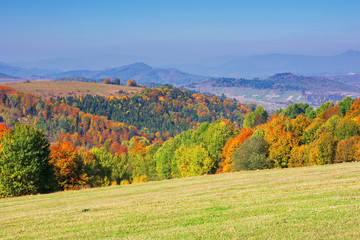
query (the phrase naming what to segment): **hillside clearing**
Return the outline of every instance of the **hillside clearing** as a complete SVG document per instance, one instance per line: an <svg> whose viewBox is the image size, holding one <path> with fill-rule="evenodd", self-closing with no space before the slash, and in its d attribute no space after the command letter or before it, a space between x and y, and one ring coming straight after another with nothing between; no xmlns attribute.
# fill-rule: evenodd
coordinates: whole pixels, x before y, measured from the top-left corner
<svg viewBox="0 0 360 240"><path fill-rule="evenodd" d="M138 87L131 87L119 85L106 84L96 83L80 82L72 81L71 82L65 81L34 81L30 82L17 82L1 83L1 85L9 86L15 88L17 91L28 92L38 96L44 99L49 99L50 97L65 96L82 96L87 95L112 96L121 96L125 95L130 96L140 92L144 88ZM124 91L120 93L119 91Z"/></svg>
<svg viewBox="0 0 360 240"><path fill-rule="evenodd" d="M360 237L360 163L340 164L292 169L255 171L197 177L139 184L73 191L5 199L0 199L0 238L5 239L15 238L24 239L58 238L73 239L84 238L93 239L113 237L127 239L219 238L260 239L270 238L283 239L345 239L355 239Z"/></svg>

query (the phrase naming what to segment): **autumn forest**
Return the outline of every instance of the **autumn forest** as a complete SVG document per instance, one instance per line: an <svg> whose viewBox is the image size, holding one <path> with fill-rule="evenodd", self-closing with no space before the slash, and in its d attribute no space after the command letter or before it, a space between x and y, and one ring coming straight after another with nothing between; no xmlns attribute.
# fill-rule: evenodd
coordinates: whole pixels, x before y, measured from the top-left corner
<svg viewBox="0 0 360 240"><path fill-rule="evenodd" d="M87 96L54 97L47 100L31 94L17 91L12 87L0 86L0 108L2 120L0 127L0 198L48 192L115 185L119 185L191 176L249 170L277 168L287 168L338 163L349 161L360 161L360 100L347 97L337 103L328 102L315 109L305 103L296 103L274 112L267 112L263 107L252 104L242 104L233 100L199 94L176 88L171 85L165 85L158 88L143 88L140 93L132 96L108 97L85 95Z"/></svg>

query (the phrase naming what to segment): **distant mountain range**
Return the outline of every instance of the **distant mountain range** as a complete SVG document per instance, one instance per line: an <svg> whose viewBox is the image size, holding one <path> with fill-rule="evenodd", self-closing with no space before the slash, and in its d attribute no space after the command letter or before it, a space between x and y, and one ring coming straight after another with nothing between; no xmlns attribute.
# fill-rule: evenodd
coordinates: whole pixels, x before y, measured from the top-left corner
<svg viewBox="0 0 360 240"><path fill-rule="evenodd" d="M344 74L352 72L356 73L360 73L360 52L352 50L349 50L341 54L332 56L318 56L296 55L277 54L259 55L243 58L235 58L216 67L207 69L206 71L196 72L198 74L204 74L212 76L237 77L266 77L281 72L289 72L302 75L329 75Z"/></svg>
<svg viewBox="0 0 360 240"><path fill-rule="evenodd" d="M331 56L295 55L273 53L275 54L256 55L247 57L241 57L221 56L217 58L208 58L200 60L195 64L189 63L173 63L169 62L160 64L156 59L147 57L127 55L122 54L118 55L102 55L67 58L55 58L24 62L12 62L5 65L14 67L13 71L8 73L1 71L1 62L0 65L0 72L15 76L19 76L19 72L21 73L24 68L28 70L21 76L30 76L43 75L46 68L46 74L68 72L80 73L78 70L88 70L94 72L104 72L104 69L117 69L121 66L128 65L135 62L146 62L156 66L163 66L155 69L175 69L195 75L201 76L230 77L241 78L239 77L252 78L257 77L264 78L282 72L289 72L300 75L338 75L352 73L360 73L360 51L348 50L345 52ZM152 79L155 75L152 73L147 79ZM147 71L149 69L143 68Z"/></svg>
<svg viewBox="0 0 360 240"><path fill-rule="evenodd" d="M130 79L134 79L139 83L148 83L173 84L177 85L192 82L198 82L207 79L208 77L194 75L183 72L173 68L154 68L144 63L140 62L120 67L97 71L83 70L79 70L63 72L54 70L27 69L25 68L12 66L8 64L0 63L0 73L15 76L20 78L41 79L51 79L55 80L57 79L62 80L65 78L82 78L83 81L92 81L93 79L102 80L107 77L112 78L117 77L124 81Z"/></svg>
<svg viewBox="0 0 360 240"><path fill-rule="evenodd" d="M206 67L199 65L193 65L189 64L181 65L177 65L178 68L167 67L161 68L154 68L142 62L132 64L119 67L105 68L101 70L89 70L94 68L97 63L102 59L68 58L51 59L32 62L20 63L16 66L12 64L4 63L0 63L0 73L20 78L39 79L57 79L73 77L78 77L92 79L103 79L107 77L112 78L117 77L123 80L134 79L140 83L149 83L149 82L161 84L170 83L176 85L193 82L199 82L210 78L203 76L245 78L253 78L258 77L262 79L280 72L290 72L297 75L323 76L338 81L349 81L350 77L349 73L360 73L360 51L349 50L344 53L332 56L318 56L296 55L277 54L259 55L243 58L235 58L227 61L223 59L223 63L215 67ZM89 67L82 70L61 71L57 69L64 68L71 69L82 66ZM109 66L109 56L103 56L104 61L99 67ZM124 61L125 57L119 59L118 56L113 56L114 63L111 66ZM129 56L129 61L138 57ZM352 81L356 81L357 77L351 77ZM23 66L32 67L30 68L24 68ZM39 67L45 67L45 70Z"/></svg>
<svg viewBox="0 0 360 240"><path fill-rule="evenodd" d="M190 74L171 68L164 69L160 68L154 68L144 63L136 63L116 68L112 68L99 71L79 70L75 71L71 71L46 75L49 78L54 79L72 77L80 77L94 79L103 79L107 77L112 78L118 77L122 80L135 79L137 82L142 83L148 82L166 84L180 84L192 82L198 82L208 78L209 77L198 76Z"/></svg>
<svg viewBox="0 0 360 240"><path fill-rule="evenodd" d="M22 78L41 78L45 76L46 74L50 74L56 72L56 70L40 69L35 68L29 69L24 68L11 65L6 63L0 62L0 73L8 75L15 77Z"/></svg>
<svg viewBox="0 0 360 240"><path fill-rule="evenodd" d="M17 77L10 76L6 74L0 73L0 79L20 79Z"/></svg>

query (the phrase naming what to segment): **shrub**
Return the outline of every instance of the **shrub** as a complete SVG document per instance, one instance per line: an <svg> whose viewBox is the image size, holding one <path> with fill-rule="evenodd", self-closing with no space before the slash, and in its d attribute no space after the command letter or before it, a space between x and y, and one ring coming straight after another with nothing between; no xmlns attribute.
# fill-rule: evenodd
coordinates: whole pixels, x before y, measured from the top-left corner
<svg viewBox="0 0 360 240"><path fill-rule="evenodd" d="M128 185L131 183L127 180L122 180L120 183L120 185Z"/></svg>

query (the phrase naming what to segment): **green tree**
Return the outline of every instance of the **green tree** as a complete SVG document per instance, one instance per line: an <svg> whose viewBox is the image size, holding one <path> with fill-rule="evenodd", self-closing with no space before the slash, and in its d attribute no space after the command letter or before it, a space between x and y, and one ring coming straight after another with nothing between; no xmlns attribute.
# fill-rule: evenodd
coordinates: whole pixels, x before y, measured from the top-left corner
<svg viewBox="0 0 360 240"><path fill-rule="evenodd" d="M329 108L334 106L334 103L330 101L329 101L325 103L324 103L319 107L315 110L316 115L318 118L320 114L321 115L320 113L325 113Z"/></svg>
<svg viewBox="0 0 360 240"><path fill-rule="evenodd" d="M181 177L192 176L196 176L204 174L209 173L214 165L214 161L210 157L208 152L202 146L198 145L194 145L187 147L183 145L175 151L175 159L176 159Z"/></svg>
<svg viewBox="0 0 360 240"><path fill-rule="evenodd" d="M258 106L254 112L250 113L247 114L244 119L244 127L249 128L253 128L261 124L266 123L268 117L268 113L265 111L263 107L259 106Z"/></svg>
<svg viewBox="0 0 360 240"><path fill-rule="evenodd" d="M334 132L334 136L338 139L337 140L341 141L360 134L360 131L358 126L355 121L354 121L350 119L347 119L340 121L335 128Z"/></svg>
<svg viewBox="0 0 360 240"><path fill-rule="evenodd" d="M246 170L251 170L262 169L266 167L267 163L268 148L268 144L262 136L256 135L257 136L252 136L241 144L239 149L234 152L233 155L234 171Z"/></svg>
<svg viewBox="0 0 360 240"><path fill-rule="evenodd" d="M126 160L123 155L121 156L116 155L112 155L104 146L100 148L94 148L90 150L94 160L87 163L86 171L90 178L90 184L93 186L107 186L111 184L116 182L118 184L125 178L128 165L127 166Z"/></svg>
<svg viewBox="0 0 360 240"><path fill-rule="evenodd" d="M311 165L321 165L333 163L337 142L332 133L326 132L322 132L324 133L321 133L316 141L312 143L312 147L310 151L310 153L309 160Z"/></svg>
<svg viewBox="0 0 360 240"><path fill-rule="evenodd" d="M350 111L350 106L354 103L355 99L348 97L347 97L342 100L343 101L338 102L337 106L339 106L341 113L343 117Z"/></svg>
<svg viewBox="0 0 360 240"><path fill-rule="evenodd" d="M158 149L154 156L156 163L156 168L158 176L161 179L169 179L173 177L178 175L178 169L177 164L174 157L175 156L175 152L180 145L180 137L184 134L180 134L180 135L176 137L165 142L164 142L163 146Z"/></svg>
<svg viewBox="0 0 360 240"><path fill-rule="evenodd" d="M54 176L54 172L49 162L50 144L43 133L26 124L21 124L17 123L11 132L6 132L0 142L1 146L0 155L0 196L3 197L18 196L22 195L49 192L55 189L56 183Z"/></svg>
<svg viewBox="0 0 360 240"><path fill-rule="evenodd" d="M118 85L120 85L120 79L118 78L114 78L113 83L113 84Z"/></svg>
<svg viewBox="0 0 360 240"><path fill-rule="evenodd" d="M305 114L307 109L310 107L311 110L311 107L306 103L294 103L290 105L283 111L283 112L285 116L287 116L291 119L295 119L298 115Z"/></svg>

